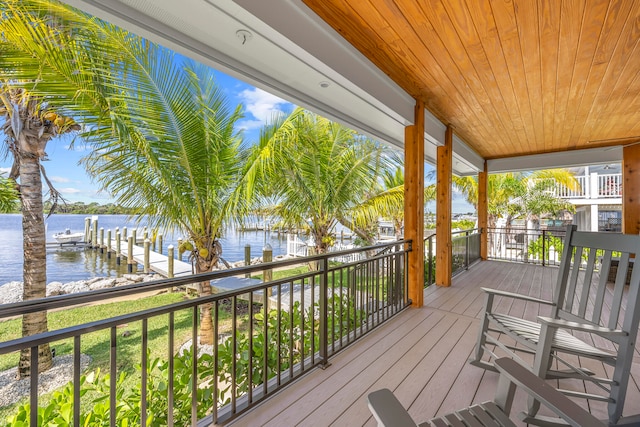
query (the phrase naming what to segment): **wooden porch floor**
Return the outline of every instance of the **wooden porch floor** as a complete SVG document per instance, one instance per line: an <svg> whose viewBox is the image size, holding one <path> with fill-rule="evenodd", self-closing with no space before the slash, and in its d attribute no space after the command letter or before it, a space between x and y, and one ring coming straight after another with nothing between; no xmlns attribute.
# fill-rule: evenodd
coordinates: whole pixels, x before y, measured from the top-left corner
<svg viewBox="0 0 640 427"><path fill-rule="evenodd" d="M479 317L484 301L480 287L497 288L548 299L558 268L493 261L486 261L474 265L470 270L455 277L450 288L431 287L425 290L425 304L423 308L406 310L331 359L331 364L326 370L316 369L229 425L238 426L375 426L366 403L366 397L369 392L382 388L391 388L416 421L421 422L439 414L493 398L498 375L467 364L474 347L479 326ZM640 414L640 353L637 346L625 407L625 415ZM510 312L534 319L539 313L537 304L514 302L507 308ZM600 418L606 418L606 410L602 403L590 404L588 409ZM514 404L514 413L525 408L525 396L519 393ZM584 399L577 401L586 406Z"/></svg>

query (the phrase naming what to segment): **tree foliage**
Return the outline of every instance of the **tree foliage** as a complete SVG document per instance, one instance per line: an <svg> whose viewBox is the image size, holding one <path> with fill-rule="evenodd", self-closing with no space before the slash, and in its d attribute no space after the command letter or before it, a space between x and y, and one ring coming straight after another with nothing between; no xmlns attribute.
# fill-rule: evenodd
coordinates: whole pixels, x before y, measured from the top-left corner
<svg viewBox="0 0 640 427"><path fill-rule="evenodd" d="M15 183L11 180L4 177L0 174L0 213L10 213L14 212L17 208L18 204L18 194L15 188Z"/></svg>
<svg viewBox="0 0 640 427"><path fill-rule="evenodd" d="M529 173L518 172L501 174L489 174L487 182L487 196L489 219L489 227L494 226L496 218L506 218L510 219L520 217L530 219L546 214L556 215L560 211L574 209L571 205L556 195L553 186L562 185L574 190L578 185L577 181L571 173L563 169L553 169L551 170L542 170ZM477 177L453 177L453 184L462 192L469 203L477 207L478 195L478 182Z"/></svg>
<svg viewBox="0 0 640 427"><path fill-rule="evenodd" d="M263 203L271 203L270 213L281 218L286 226L293 227L308 226L319 253L324 253L333 242L335 226L356 207L376 191L379 172L389 163L381 145L369 139L358 135L352 130L302 109L298 108L287 117L277 117L262 132L259 144L254 147L248 159L246 171L247 189L250 195L254 191L261 195Z"/></svg>

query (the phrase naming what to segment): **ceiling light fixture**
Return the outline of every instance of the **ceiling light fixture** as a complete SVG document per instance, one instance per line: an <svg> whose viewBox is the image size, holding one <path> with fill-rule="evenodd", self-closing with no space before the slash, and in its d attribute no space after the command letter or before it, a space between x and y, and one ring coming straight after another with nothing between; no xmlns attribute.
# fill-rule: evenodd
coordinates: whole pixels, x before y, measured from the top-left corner
<svg viewBox="0 0 640 427"><path fill-rule="evenodd" d="M323 88L328 88L331 84L330 82L326 81L321 81L319 84L320 87Z"/></svg>
<svg viewBox="0 0 640 427"><path fill-rule="evenodd" d="M241 30L236 31L236 36L241 42L243 46L245 44L252 39L253 35L250 31L243 29L239 29Z"/></svg>

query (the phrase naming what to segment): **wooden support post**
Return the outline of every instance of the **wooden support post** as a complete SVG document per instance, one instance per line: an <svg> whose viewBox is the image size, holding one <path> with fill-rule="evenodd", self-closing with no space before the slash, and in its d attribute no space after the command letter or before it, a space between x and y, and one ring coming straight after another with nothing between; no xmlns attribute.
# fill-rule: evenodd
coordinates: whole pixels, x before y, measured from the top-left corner
<svg viewBox="0 0 640 427"><path fill-rule="evenodd" d="M478 227L481 233L480 238L480 256L482 260L488 260L488 201L487 199L488 183L487 162L485 160L484 165L484 170L478 174L478 200L477 205L478 223Z"/></svg>
<svg viewBox="0 0 640 427"><path fill-rule="evenodd" d="M100 252L103 253L104 253L105 244L104 243L104 229L102 226L99 230L99 244Z"/></svg>
<svg viewBox="0 0 640 427"><path fill-rule="evenodd" d="M137 229L133 228L131 232L131 235L133 239L133 244L136 245L137 243Z"/></svg>
<svg viewBox="0 0 640 427"><path fill-rule="evenodd" d="M250 266L251 262L251 246L250 244L246 244L244 248L244 252L245 266ZM250 273L246 273L245 277L249 278L250 277Z"/></svg>
<svg viewBox="0 0 640 427"><path fill-rule="evenodd" d="M98 247L98 221L99 220L95 219L92 222L92 230L91 247L95 249L96 248Z"/></svg>
<svg viewBox="0 0 640 427"><path fill-rule="evenodd" d="M168 249L168 268L167 266L168 274L168 278L173 278L174 276L174 249L173 245L169 245L167 249Z"/></svg>
<svg viewBox="0 0 640 427"><path fill-rule="evenodd" d="M164 235L160 234L158 236L158 251L161 255L163 252L163 236Z"/></svg>
<svg viewBox="0 0 640 427"><path fill-rule="evenodd" d="M121 247L121 237L120 233L118 229L116 229L116 233L115 237L116 243L116 250L115 248L116 256L116 265L120 265L121 263L121 254L122 256Z"/></svg>
<svg viewBox="0 0 640 427"><path fill-rule="evenodd" d="M127 227L126 226L122 228L122 234L121 232L122 240L123 240L127 241L128 239L127 231Z"/></svg>
<svg viewBox="0 0 640 427"><path fill-rule="evenodd" d="M150 248L151 242L147 237L144 242L144 255L143 272L147 275L150 271Z"/></svg>
<svg viewBox="0 0 640 427"><path fill-rule="evenodd" d="M415 108L415 124L405 128L405 196L404 200L405 212L405 239L412 241L412 251L408 253L408 296L414 307L422 307L424 298L424 118L425 112L423 100L417 100Z"/></svg>
<svg viewBox="0 0 640 427"><path fill-rule="evenodd" d="M133 254L134 238L133 236L129 236L127 240L128 244L127 263L127 267L128 273L132 273L133 271L133 263L135 262L133 258Z"/></svg>
<svg viewBox="0 0 640 427"><path fill-rule="evenodd" d="M184 249L183 241L180 237L178 240L178 258L181 262L183 257Z"/></svg>
<svg viewBox="0 0 640 427"><path fill-rule="evenodd" d="M272 262L272 257L273 251L271 245L267 243L263 248L263 263L268 263ZM272 275L272 269L267 269L263 271L263 283L272 281L273 276ZM265 300L265 304L268 312L269 308L269 299L272 295L272 287L268 287L266 291ZM304 292L303 288L300 292Z"/></svg>
<svg viewBox="0 0 640 427"><path fill-rule="evenodd" d="M89 243L91 238L91 218L87 217L86 219L85 217L85 222L84 241L85 243Z"/></svg>
<svg viewBox="0 0 640 427"><path fill-rule="evenodd" d="M144 226L143 231L143 239L146 240L149 238L148 231L148 230L147 226Z"/></svg>
<svg viewBox="0 0 640 427"><path fill-rule="evenodd" d="M453 129L448 125L445 135L445 145L437 147L437 166L436 211L436 285L441 286L451 286L452 264L451 210L452 196L452 151Z"/></svg>
<svg viewBox="0 0 640 427"><path fill-rule="evenodd" d="M640 231L640 144L635 144L623 148L623 189L622 193L623 199L623 210L622 214L623 218L622 229L624 234L638 234ZM640 255L636 254L636 257Z"/></svg>
<svg viewBox="0 0 640 427"><path fill-rule="evenodd" d="M107 258L110 259L111 257L112 250L111 243L112 242L111 235L111 229L107 230L106 246L107 254Z"/></svg>
<svg viewBox="0 0 640 427"><path fill-rule="evenodd" d="M273 251L271 245L267 243L263 248L263 263L268 263L272 262L272 257ZM263 282L268 282L272 280L272 269L268 269L263 271Z"/></svg>

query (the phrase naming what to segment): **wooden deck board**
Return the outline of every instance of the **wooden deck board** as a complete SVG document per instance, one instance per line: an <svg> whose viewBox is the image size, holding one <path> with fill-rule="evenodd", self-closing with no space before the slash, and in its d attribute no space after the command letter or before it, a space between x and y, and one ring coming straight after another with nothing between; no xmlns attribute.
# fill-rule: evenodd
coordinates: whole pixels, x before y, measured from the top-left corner
<svg viewBox="0 0 640 427"><path fill-rule="evenodd" d="M454 409L493 398L498 375L472 366L467 363L475 345L484 298L480 287L490 287L550 299L556 276L557 268L492 261L488 261L472 266L470 270L455 277L450 288L431 287L425 290L424 308L406 310L332 358L329 368L315 370L261 404L253 410L231 422L231 426L375 426L367 407L366 396L371 391L386 387L392 390L416 421L420 422ZM529 318L549 314L549 309L528 303L514 301L504 298L496 298L495 304L509 313ZM633 363L624 414L640 414L640 358ZM514 404L514 413L526 408L526 395L517 392ZM607 414L604 405L589 405L593 413L602 418ZM605 367L589 362L588 367L602 372ZM640 357L637 345L635 356ZM580 405L585 405L584 401L576 400Z"/></svg>

